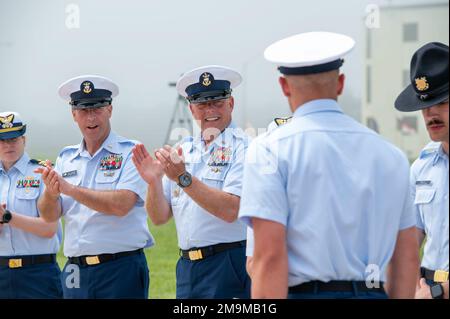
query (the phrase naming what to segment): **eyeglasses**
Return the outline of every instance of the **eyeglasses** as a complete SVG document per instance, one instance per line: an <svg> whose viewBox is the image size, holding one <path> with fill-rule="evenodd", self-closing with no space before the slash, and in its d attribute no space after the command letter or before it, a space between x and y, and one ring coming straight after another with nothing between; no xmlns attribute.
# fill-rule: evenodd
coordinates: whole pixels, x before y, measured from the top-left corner
<svg viewBox="0 0 450 319"><path fill-rule="evenodd" d="M92 113L96 114L94 115L99 115L103 113L105 111L106 107L100 107L98 108L91 108L79 109L75 109L75 111L79 112L81 114L86 115Z"/></svg>
<svg viewBox="0 0 450 319"><path fill-rule="evenodd" d="M192 103L193 105L194 106L200 110L202 110L209 106L213 107L214 108L219 109L225 106L226 102L226 100L217 100L215 101L211 101L199 103Z"/></svg>

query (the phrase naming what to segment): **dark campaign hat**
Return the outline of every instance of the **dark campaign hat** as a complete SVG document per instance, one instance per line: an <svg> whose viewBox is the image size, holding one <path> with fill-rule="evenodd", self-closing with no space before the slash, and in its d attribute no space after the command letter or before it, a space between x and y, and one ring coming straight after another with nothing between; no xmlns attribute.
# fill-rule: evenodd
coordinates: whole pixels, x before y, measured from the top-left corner
<svg viewBox="0 0 450 319"><path fill-rule="evenodd" d="M411 112L420 110L434 106L443 102L448 101L449 95L449 47L441 43L434 42L427 44L418 50L414 55L411 62L411 69L410 73L411 83L399 96L395 102L395 108L400 111L405 112Z"/></svg>

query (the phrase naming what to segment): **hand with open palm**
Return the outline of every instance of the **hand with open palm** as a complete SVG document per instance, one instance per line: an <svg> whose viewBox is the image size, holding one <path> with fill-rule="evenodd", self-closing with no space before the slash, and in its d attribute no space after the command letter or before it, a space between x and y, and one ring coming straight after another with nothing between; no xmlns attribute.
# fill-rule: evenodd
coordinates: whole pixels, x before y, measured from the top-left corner
<svg viewBox="0 0 450 319"><path fill-rule="evenodd" d="M141 177L149 184L153 183L156 181L161 180L164 175L164 170L162 164L158 160L151 158L153 157L149 154L144 145L139 144L134 147L132 152L133 154L132 158L133 162L137 169Z"/></svg>

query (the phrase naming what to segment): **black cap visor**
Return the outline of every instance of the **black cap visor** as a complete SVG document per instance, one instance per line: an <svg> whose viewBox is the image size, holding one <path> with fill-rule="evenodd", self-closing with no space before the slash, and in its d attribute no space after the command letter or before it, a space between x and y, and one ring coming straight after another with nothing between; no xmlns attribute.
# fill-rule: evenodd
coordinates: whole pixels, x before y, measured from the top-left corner
<svg viewBox="0 0 450 319"><path fill-rule="evenodd" d="M418 95L413 86L414 85L409 85L399 96L395 102L395 108L402 112L413 112L425 109L448 101L449 99L449 92L448 88L441 93L434 96L429 96L425 99L422 99L420 95Z"/></svg>
<svg viewBox="0 0 450 319"><path fill-rule="evenodd" d="M187 98L190 103L205 103L205 102L221 100L227 99L232 96L231 95L232 91L230 88L230 90L220 91L214 91L204 92L190 96Z"/></svg>
<svg viewBox="0 0 450 319"><path fill-rule="evenodd" d="M26 126L25 124L22 128L22 129L14 131L10 131L5 133L0 133L0 140L6 140L16 138L21 136L25 134L26 130Z"/></svg>

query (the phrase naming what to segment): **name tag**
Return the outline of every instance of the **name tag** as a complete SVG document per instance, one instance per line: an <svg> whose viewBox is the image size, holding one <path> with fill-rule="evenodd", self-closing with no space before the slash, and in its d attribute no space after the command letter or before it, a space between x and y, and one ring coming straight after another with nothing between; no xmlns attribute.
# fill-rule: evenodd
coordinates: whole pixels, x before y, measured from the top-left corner
<svg viewBox="0 0 450 319"><path fill-rule="evenodd" d="M73 170L75 171L66 172L62 174L62 176L63 178L72 177L77 175L77 170Z"/></svg>
<svg viewBox="0 0 450 319"><path fill-rule="evenodd" d="M432 181L416 181L416 186L432 186L432 184L433 186Z"/></svg>

